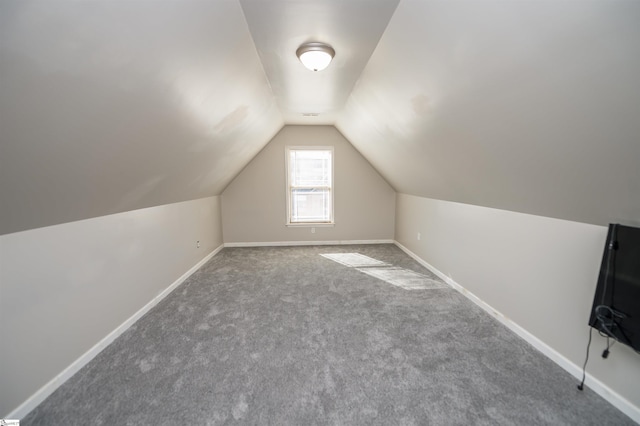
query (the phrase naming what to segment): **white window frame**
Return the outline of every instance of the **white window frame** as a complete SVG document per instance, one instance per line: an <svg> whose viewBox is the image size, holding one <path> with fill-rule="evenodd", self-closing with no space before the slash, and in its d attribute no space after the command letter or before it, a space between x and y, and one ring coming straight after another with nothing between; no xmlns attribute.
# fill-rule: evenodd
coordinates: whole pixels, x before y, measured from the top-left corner
<svg viewBox="0 0 640 426"><path fill-rule="evenodd" d="M286 226L299 227L311 227L334 226L334 211L335 207L334 200L334 194L335 182L334 177L335 173L334 148L333 146L286 146L285 149L286 197ZM304 222L292 222L292 198L291 194L293 188L290 182L290 151L301 151L303 150L308 150L312 151L316 150L327 151L331 151L331 183L329 187L330 197L330 217L328 221Z"/></svg>

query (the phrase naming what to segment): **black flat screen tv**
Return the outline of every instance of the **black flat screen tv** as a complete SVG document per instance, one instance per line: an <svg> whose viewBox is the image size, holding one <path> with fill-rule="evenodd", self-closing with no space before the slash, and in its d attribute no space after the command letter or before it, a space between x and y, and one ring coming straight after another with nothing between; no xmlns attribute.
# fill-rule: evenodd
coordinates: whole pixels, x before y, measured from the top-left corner
<svg viewBox="0 0 640 426"><path fill-rule="evenodd" d="M633 227L610 223L593 304L589 321L589 325L601 333L629 346L640 352L640 228Z"/></svg>

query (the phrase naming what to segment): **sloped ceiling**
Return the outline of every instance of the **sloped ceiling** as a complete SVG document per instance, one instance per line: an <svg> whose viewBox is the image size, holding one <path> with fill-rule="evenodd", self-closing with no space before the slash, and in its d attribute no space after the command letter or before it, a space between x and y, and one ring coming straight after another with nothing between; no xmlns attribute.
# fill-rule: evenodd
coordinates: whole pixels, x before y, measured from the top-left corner
<svg viewBox="0 0 640 426"><path fill-rule="evenodd" d="M400 4L337 122L337 127L398 191L404 193L602 225L616 221L640 223L640 1L419 1L403 0Z"/></svg>
<svg viewBox="0 0 640 426"><path fill-rule="evenodd" d="M91 1L0 1L0 234L218 194L284 124L334 124L399 192L603 225L611 221L637 221L640 217L640 111L640 2L630 1L388 0L225 0ZM315 38L336 47L336 61L322 74L305 71L293 56L298 44ZM302 112L320 113L319 117L301 117Z"/></svg>
<svg viewBox="0 0 640 426"><path fill-rule="evenodd" d="M22 1L0 0L0 234L218 194L284 124L258 56L238 1Z"/></svg>

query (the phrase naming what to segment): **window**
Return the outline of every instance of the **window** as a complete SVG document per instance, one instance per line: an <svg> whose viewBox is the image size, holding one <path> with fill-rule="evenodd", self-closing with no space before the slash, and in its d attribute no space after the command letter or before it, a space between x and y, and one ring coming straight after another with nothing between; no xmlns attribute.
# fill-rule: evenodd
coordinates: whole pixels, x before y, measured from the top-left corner
<svg viewBox="0 0 640 426"><path fill-rule="evenodd" d="M324 224L333 224L333 147L286 147L287 178L287 225Z"/></svg>

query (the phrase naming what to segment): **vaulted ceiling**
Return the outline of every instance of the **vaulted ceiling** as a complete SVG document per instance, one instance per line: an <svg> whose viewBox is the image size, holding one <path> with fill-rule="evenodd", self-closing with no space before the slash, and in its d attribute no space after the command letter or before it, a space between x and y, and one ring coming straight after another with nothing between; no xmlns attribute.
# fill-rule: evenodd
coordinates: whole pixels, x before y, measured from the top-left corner
<svg viewBox="0 0 640 426"><path fill-rule="evenodd" d="M219 194L284 124L334 124L399 192L602 225L612 221L639 221L640 211L640 1L399 0L223 0L93 1L3 0L0 7L0 234ZM327 70L315 73L305 70L294 55L299 44L311 40L326 42L336 49L336 58Z"/></svg>

